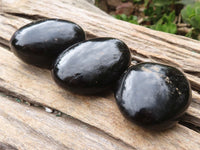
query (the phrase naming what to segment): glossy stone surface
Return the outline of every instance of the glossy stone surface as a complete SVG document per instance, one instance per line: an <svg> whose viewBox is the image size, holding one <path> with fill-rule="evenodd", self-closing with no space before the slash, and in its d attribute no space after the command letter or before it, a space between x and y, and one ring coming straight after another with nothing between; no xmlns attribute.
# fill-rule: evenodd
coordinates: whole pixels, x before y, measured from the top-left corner
<svg viewBox="0 0 200 150"><path fill-rule="evenodd" d="M10 41L10 46L15 55L25 62L29 64L44 68L52 68L52 64L57 56L63 51L70 46L78 42L85 40L85 34L82 28L76 24L75 23L64 20L54 19L50 19L46 20L42 20L34 22L24 26L15 32Z"/></svg>
<svg viewBox="0 0 200 150"><path fill-rule="evenodd" d="M183 114L188 107L191 101L191 90L190 85L188 81L182 72L175 68L161 64L151 63L142 63L135 66L130 67L127 72L123 74L119 81L116 89L115 94L116 101L123 115L130 120L135 123L143 126L149 128L154 129L161 130L172 127L179 119Z"/></svg>
<svg viewBox="0 0 200 150"><path fill-rule="evenodd" d="M121 75L128 67L130 63L130 53L128 47L121 41L117 39L109 38L98 38L79 43L71 47L63 52L58 58L52 71L53 77L58 84L62 87L76 93L83 94L91 94L98 93L107 89L113 85L117 81Z"/></svg>

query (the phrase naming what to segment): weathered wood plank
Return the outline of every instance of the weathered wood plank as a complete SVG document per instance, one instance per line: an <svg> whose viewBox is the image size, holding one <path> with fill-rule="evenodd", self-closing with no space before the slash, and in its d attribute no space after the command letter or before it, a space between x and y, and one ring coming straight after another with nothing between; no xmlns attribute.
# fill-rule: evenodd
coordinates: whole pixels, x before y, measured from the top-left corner
<svg viewBox="0 0 200 150"><path fill-rule="evenodd" d="M8 15L4 14L4 16L0 15L0 23L1 27L0 34L0 43L4 44L5 45L9 46L9 41L13 33L22 26L26 24L31 22L31 20L26 19L19 17ZM188 78L191 82L191 84L193 88L194 89L198 91L200 91L200 78L198 76L189 74L188 73L186 74ZM133 57L135 57L133 53L132 56Z"/></svg>
<svg viewBox="0 0 200 150"><path fill-rule="evenodd" d="M0 123L1 127L0 132L0 149L1 149L1 145L8 148L4 149L7 150L13 148L21 150L65 150L69 149L80 150L84 149L97 150L111 150L115 149L122 150L132 150L135 148L125 145L124 143L117 140L94 128L72 118L64 116L65 117L56 117L55 114L50 114L38 108L28 106L14 102L12 98L4 97L0 94Z"/></svg>
<svg viewBox="0 0 200 150"><path fill-rule="evenodd" d="M20 97L29 101L53 108L93 126L115 138L119 139L125 143L137 149L176 149L177 147L181 149L196 149L200 148L200 134L193 131L178 124L175 128L164 132L155 132L147 131L142 128L128 122L120 113L116 105L112 94L107 96L105 99L102 94L102 96L96 96L90 97L75 95L58 87L53 81L48 70L41 69L25 64L18 59L10 52L0 47L0 86L1 90L5 90L10 91Z"/></svg>
<svg viewBox="0 0 200 150"><path fill-rule="evenodd" d="M90 0L66 0L68 1L64 0L59 0L64 4L73 5L71 6L77 7L83 9L89 10L96 13L103 15L107 15L107 16L109 15L98 8L94 5L90 5L92 4L88 2ZM0 0L0 6L4 5L3 4L5 5L8 4L6 5L13 4L11 5L19 3L21 1L17 0ZM4 10L5 12L5 9L6 8L2 7L2 10L0 9L3 13Z"/></svg>
<svg viewBox="0 0 200 150"><path fill-rule="evenodd" d="M9 40L11 36L17 29L26 24L31 22L32 21L24 18L8 15L5 14L4 16L0 16L0 20L1 20L0 24L2 25L2 30L0 30L0 43L2 43L8 46L9 42ZM200 78L197 76L193 75L186 73L188 74L186 74L190 81L192 85L193 89L198 90L200 90ZM199 93L193 91L193 95L197 102L198 100L200 106L200 94L197 94Z"/></svg>
<svg viewBox="0 0 200 150"><path fill-rule="evenodd" d="M27 65L20 61L14 56L3 48L0 48L0 89L23 98L33 103L38 103L61 111L68 115L73 117L93 127L107 135L113 139L118 139L123 143L137 149L200 149L200 135L193 131L180 125L178 125L174 128L165 132L156 132L147 131L133 124L124 119L117 108L112 94L105 96L98 96L88 97L75 95L67 91L62 90L52 81L49 71ZM89 12L89 11L76 8L64 0L50 1L45 0L39 1L21 0L17 0L13 8L9 3L3 6L5 12L25 17L26 19L5 14L0 16L0 42L7 46L10 37L16 29L31 21L31 19L55 17L71 20L81 25L86 30L88 37L95 37L110 36L118 38L126 42L131 49L132 57L139 61L152 61L168 63L181 68L187 72L196 74L187 74L195 90L199 90L200 80L199 82L200 64L200 42L190 39L156 31L117 20L110 17ZM198 125L200 113L199 109L200 103L200 96L197 92L193 91L194 104L188 109L188 114L195 118L192 121ZM69 141L70 144L75 141Z"/></svg>
<svg viewBox="0 0 200 150"><path fill-rule="evenodd" d="M26 24L31 22L31 20L21 18L9 15L2 14L1 16L0 14L0 43L5 45L9 46L9 41L13 33L22 26Z"/></svg>
<svg viewBox="0 0 200 150"><path fill-rule="evenodd" d="M157 52L156 52L157 50L161 51L165 53L165 49L166 45L162 45L163 41L162 39L157 41L158 42L160 41L160 45L155 43L155 54L157 57L157 58L153 56L151 57L148 56L149 53L151 56L151 52L149 52L145 54L140 54L135 51L133 46L129 46L132 50L132 58L141 61L152 61L168 63L177 67L181 67L184 70L190 73L196 72L195 73L197 74L187 74L192 86L195 90L200 91L200 77L198 73L199 71L195 70L200 68L200 54L198 53L190 52L193 53L188 59L188 53L184 53L188 51L185 46L180 44L181 43L171 44L167 44L177 48L176 45L179 44L179 46L184 47L183 52L177 51L175 50L177 49L172 49L170 53L177 56L182 55L180 61L181 62L175 62L179 58L173 57L175 56L170 55L170 57L166 57L166 54L165 54L161 54L159 51L160 54L156 54ZM20 27L32 21L30 20L19 17L16 17L8 15L4 15L6 16L0 16L0 22L2 22L3 26L1 31L0 32L0 42L8 46L8 42L12 34ZM92 31L88 31L89 36L91 36L92 34L89 32L95 32L94 29L89 29ZM188 45L193 47L191 48L195 48L193 46L196 41L192 43L194 41L188 40L193 44ZM126 36L124 40L124 41L129 40ZM145 47L152 46L147 44ZM193 59L197 58L198 62ZM145 40L149 40L148 36ZM182 41L184 43L183 44L188 41ZM185 69L189 67L190 65L190 69ZM104 30L108 30L110 28L108 28ZM141 42L138 42L135 46ZM152 57L156 58L152 60ZM111 33L110 35L106 35L108 36L112 35ZM135 38L141 38L139 37L135 36L137 37ZM126 29L126 25L124 28ZM154 31L152 32L156 32L158 31ZM167 37L169 36L167 33ZM173 37L173 35L169 35L171 36ZM145 30L147 30L146 27ZM161 34L163 34L162 31ZM97 36L99 36L98 33ZM92 35L94 36L96 36L96 35ZM199 48L195 49L198 50L198 49Z"/></svg>
<svg viewBox="0 0 200 150"><path fill-rule="evenodd" d="M182 67L185 71L194 72L200 72L200 42L190 39L182 37L160 32L151 30L144 27L139 26L135 25L109 17L90 12L73 6L63 2L62 0L52 1L47 0L37 1L25 0L27 1L20 1L14 5L8 5L4 6L5 12L17 13L25 15L33 16L35 15L45 17L56 17L70 20L75 22L82 26L85 31L90 35L97 36L97 37L110 36L121 39L126 42L131 49L134 54L134 58L143 61L157 61L171 64L173 65Z"/></svg>

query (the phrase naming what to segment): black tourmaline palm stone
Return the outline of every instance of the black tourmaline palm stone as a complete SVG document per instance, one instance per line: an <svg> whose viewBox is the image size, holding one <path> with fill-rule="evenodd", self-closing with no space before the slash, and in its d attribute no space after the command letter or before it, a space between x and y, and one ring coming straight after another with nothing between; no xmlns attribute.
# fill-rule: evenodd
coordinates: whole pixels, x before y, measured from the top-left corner
<svg viewBox="0 0 200 150"><path fill-rule="evenodd" d="M62 52L57 59L52 72L53 77L58 84L62 87L76 93L83 94L91 94L98 93L104 91L110 87L118 80L121 75L128 67L130 63L130 53L128 48L125 43L117 39L111 38L96 38L98 39L93 39L76 44Z"/></svg>
<svg viewBox="0 0 200 150"><path fill-rule="evenodd" d="M182 72L177 69L173 67L161 64L151 63L142 63L135 66L130 67L126 73L125 72L119 81L117 88L115 92L115 97L118 105L123 115L130 120L138 124L148 128L161 130L172 127L179 119L187 109L191 101L191 90L190 85L188 81Z"/></svg>
<svg viewBox="0 0 200 150"><path fill-rule="evenodd" d="M17 56L25 62L29 64L44 68L52 68L52 64L57 56L63 51L70 46L74 44L82 41L85 40L85 34L82 28L76 24L75 23L64 20L56 19L49 19L47 20L42 20L34 22L24 26L15 32L10 41L10 45L11 49L14 53Z"/></svg>

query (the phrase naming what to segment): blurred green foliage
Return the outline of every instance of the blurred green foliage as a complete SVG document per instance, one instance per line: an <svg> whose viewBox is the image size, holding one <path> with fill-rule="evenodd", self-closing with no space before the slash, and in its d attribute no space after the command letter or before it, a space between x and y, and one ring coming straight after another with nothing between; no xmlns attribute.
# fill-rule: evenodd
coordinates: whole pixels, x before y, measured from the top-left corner
<svg viewBox="0 0 200 150"><path fill-rule="evenodd" d="M200 2L196 2L196 3L191 5L187 5L183 10L182 8L181 14L184 21L190 25L191 25L192 29L189 33L186 34L187 37L189 37L200 40L199 33L200 35Z"/></svg>
<svg viewBox="0 0 200 150"><path fill-rule="evenodd" d="M156 30L170 33L175 34L177 31L177 27L175 23L174 24L175 16L175 11L172 12L168 15L164 14L155 24L150 26L150 28Z"/></svg>
<svg viewBox="0 0 200 150"><path fill-rule="evenodd" d="M133 4L141 4L144 8L144 9L142 17L145 26L152 29L156 30L170 33L175 34L177 34L177 19L179 15L180 14L181 14L182 20L190 26L191 26L190 32L187 33L186 36L195 39L200 40L200 2L196 2L195 0L132 0ZM118 15L114 15L115 18L135 24L139 24L138 21L138 17L133 15L127 16L125 14L122 14ZM124 2L130 1L130 0L121 0Z"/></svg>
<svg viewBox="0 0 200 150"><path fill-rule="evenodd" d="M137 16L132 16L134 15L128 16L124 14L119 14L121 15L114 15L114 17L120 20L126 21L134 24L138 24L138 20Z"/></svg>

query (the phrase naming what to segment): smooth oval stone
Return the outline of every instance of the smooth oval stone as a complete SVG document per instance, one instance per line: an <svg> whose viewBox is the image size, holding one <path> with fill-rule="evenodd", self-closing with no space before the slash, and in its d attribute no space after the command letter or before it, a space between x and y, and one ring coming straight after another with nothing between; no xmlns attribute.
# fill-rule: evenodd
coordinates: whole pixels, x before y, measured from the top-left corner
<svg viewBox="0 0 200 150"><path fill-rule="evenodd" d="M44 68L52 68L52 64L55 60L56 57L63 51L70 46L81 41L85 40L85 34L82 28L76 24L72 22L64 20L56 19L50 19L46 20L42 20L34 22L31 23L24 26L15 32L10 41L10 46L15 55L25 62L29 64Z"/></svg>
<svg viewBox="0 0 200 150"><path fill-rule="evenodd" d="M127 69L130 63L130 53L128 48L125 43L117 39L111 38L98 38L78 43L67 49L62 53L59 56L56 62L52 71L53 77L58 84L62 87L76 93L83 94L91 94L98 93L107 89L113 85L119 78L122 73Z"/></svg>
<svg viewBox="0 0 200 150"><path fill-rule="evenodd" d="M116 101L123 115L130 120L135 123L143 126L148 128L160 130L166 129L172 127L180 118L188 107L191 101L191 90L190 85L188 81L183 73L177 69L173 67L161 64L151 63L142 63L135 66L130 67L127 72L123 74L119 81L116 89L115 94Z"/></svg>

